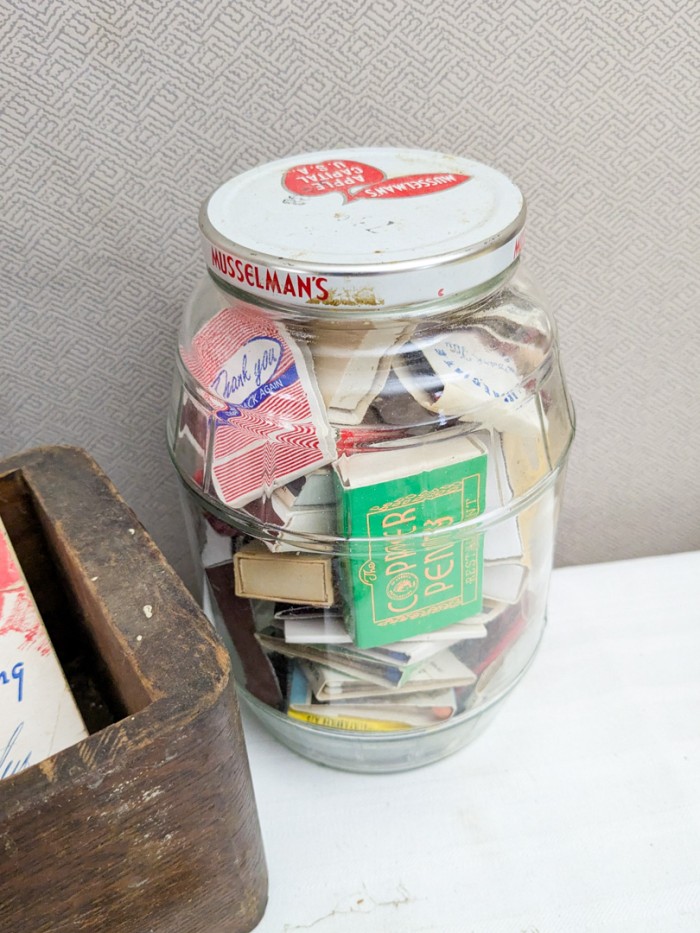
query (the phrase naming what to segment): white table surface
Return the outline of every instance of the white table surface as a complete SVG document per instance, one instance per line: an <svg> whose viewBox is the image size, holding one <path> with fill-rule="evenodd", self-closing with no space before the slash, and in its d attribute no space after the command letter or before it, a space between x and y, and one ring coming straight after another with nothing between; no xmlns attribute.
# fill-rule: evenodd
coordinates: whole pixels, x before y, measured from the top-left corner
<svg viewBox="0 0 700 933"><path fill-rule="evenodd" d="M246 715L246 734L270 877L269 906L255 933L345 933L567 933L700 931L700 552L556 570L552 582L548 630L533 666L481 738L452 757L421 769L392 775L361 775L335 771L310 763L282 747Z"/></svg>

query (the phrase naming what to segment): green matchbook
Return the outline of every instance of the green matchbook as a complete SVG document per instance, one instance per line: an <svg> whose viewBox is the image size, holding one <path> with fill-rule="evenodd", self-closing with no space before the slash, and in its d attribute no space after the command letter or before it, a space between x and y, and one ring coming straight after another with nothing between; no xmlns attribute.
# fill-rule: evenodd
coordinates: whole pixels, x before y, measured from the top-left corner
<svg viewBox="0 0 700 933"><path fill-rule="evenodd" d="M465 535L459 524L480 514L484 508L487 455L482 445L467 436L452 436L447 440L430 442L420 447L398 447L340 457L336 469L340 483L340 515L342 531L348 540L348 556L342 560L342 590L347 606L347 619L353 640L359 648L375 647L430 632L461 621L482 610L483 536Z"/></svg>

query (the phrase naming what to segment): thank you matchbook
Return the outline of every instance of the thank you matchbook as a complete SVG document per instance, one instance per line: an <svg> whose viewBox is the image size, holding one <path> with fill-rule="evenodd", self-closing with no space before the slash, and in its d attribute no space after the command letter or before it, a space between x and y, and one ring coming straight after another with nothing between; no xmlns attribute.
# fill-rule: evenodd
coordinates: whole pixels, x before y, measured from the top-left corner
<svg viewBox="0 0 700 933"><path fill-rule="evenodd" d="M4 525L0 521L0 780L13 775L86 737L87 733L24 576Z"/></svg>
<svg viewBox="0 0 700 933"><path fill-rule="evenodd" d="M435 631L482 611L483 542L481 534L465 534L462 523L479 515L484 509L487 457L483 447L476 441L464 436L408 449L399 447L341 457L337 465L343 535L347 535L349 552L345 562L346 597L354 643L360 647L372 647Z"/></svg>
<svg viewBox="0 0 700 933"><path fill-rule="evenodd" d="M191 351L185 355L192 372L218 399L219 409L207 428L214 433L211 445L211 486L206 491L230 507L239 507L330 462L335 452L331 431L315 382L311 377L308 353L302 342L296 342L285 325L272 320L255 308L241 303L221 311L197 333ZM199 449L203 460L207 453Z"/></svg>

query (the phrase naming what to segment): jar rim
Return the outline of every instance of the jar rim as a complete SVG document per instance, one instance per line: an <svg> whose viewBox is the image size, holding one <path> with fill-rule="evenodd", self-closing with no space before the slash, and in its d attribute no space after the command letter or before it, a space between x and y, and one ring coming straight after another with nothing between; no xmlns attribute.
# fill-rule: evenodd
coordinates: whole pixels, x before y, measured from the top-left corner
<svg viewBox="0 0 700 933"><path fill-rule="evenodd" d="M206 265L217 280L276 305L367 311L437 300L478 287L505 271L520 254L526 211L525 199L517 186L501 172L474 160L422 150L368 148L331 151L288 157L236 175L205 200L199 215ZM300 172L335 165L338 175L357 167L359 174L334 180L341 188L312 190L311 174L301 177ZM400 175L402 165L424 170ZM372 182L375 172L386 180L384 186Z"/></svg>

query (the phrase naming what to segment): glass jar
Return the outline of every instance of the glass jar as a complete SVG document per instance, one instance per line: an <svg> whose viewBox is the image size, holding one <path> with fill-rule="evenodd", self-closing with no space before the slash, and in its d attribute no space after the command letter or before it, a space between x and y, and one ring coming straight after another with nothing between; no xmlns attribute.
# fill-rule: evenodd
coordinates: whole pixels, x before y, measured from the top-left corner
<svg viewBox="0 0 700 933"><path fill-rule="evenodd" d="M574 434L573 415L560 367L554 322L522 269L521 249L525 207L520 190L500 172L472 160L422 150L349 149L288 158L246 172L223 185L205 203L199 216L208 270L185 310L168 424L168 444L180 478L202 604L231 653L240 697L271 733L300 754L334 767L367 771L397 771L434 761L472 740L529 667L544 630L557 518L567 455Z"/></svg>

